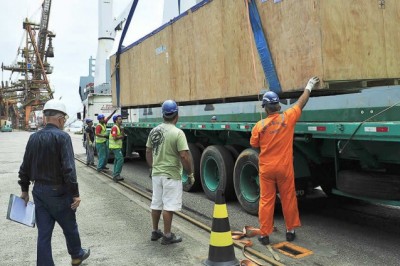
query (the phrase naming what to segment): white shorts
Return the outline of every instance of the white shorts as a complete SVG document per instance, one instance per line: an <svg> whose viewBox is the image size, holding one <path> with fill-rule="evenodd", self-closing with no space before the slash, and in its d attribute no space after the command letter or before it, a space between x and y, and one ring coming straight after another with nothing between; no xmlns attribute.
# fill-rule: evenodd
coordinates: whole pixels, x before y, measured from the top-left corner
<svg viewBox="0 0 400 266"><path fill-rule="evenodd" d="M152 176L152 188L153 186L152 200L150 208L154 210L179 211L181 211L182 207L182 202L183 186L181 180L176 180L166 176Z"/></svg>

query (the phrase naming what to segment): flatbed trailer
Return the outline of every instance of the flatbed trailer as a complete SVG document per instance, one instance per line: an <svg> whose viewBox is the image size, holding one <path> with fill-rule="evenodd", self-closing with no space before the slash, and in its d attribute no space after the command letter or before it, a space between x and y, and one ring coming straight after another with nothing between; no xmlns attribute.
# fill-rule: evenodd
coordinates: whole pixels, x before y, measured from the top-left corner
<svg viewBox="0 0 400 266"><path fill-rule="evenodd" d="M396 58L400 41L398 14L400 2L394 1L382 3L341 0L332 1L314 0L288 1L254 1L205 0L138 41L124 48L120 45L117 54L111 57L113 104L129 114L123 125L127 134L124 149L129 156L134 150L144 158L146 140L151 129L162 122L161 103L170 98L179 104L179 127L185 132L194 164L196 183L192 186L187 184L187 175L183 174L184 190L189 191L203 189L207 197L214 201L217 190L222 189L228 200L237 198L243 208L252 215L258 212L259 191L258 168L258 151L250 147L249 141L254 124L266 115L259 101L265 91L274 91L280 95L282 111L292 106L302 92L308 79L314 75L320 78L321 86L314 90L295 129L294 153L295 179L297 196L305 196L320 186L327 195L338 195L400 206L400 64ZM211 122L212 116L217 116L217 122Z"/></svg>
<svg viewBox="0 0 400 266"><path fill-rule="evenodd" d="M327 195L337 195L393 205L400 206L400 122L397 117L400 106L400 85L364 89L352 94L329 96L311 98L295 128L294 157L297 196L306 196L320 186ZM259 191L258 170L258 151L251 148L249 142L252 128L261 117L266 117L258 101L213 104L211 110L209 104L180 106L178 127L186 133L194 163L196 183L193 187L187 185L187 175L183 174L185 191L195 191L201 188L211 200L215 200L215 194L218 189L224 190L228 200L237 198L246 211L255 215L258 210ZM125 143L126 154L136 151L144 157L145 144L149 131L162 122L161 108L137 108L127 109L128 114L133 114L136 119L139 115L139 122L129 122L129 118L122 123L128 136ZM333 100L338 102L347 100L342 109L336 107L341 104L335 104L335 109L329 109L329 103ZM282 99L283 111L296 103L290 99ZM317 110L326 112L325 117L312 115ZM384 100L378 100L375 95L384 92ZM236 106L236 112L228 114L225 110L232 110L232 106ZM210 122L213 115L217 116L217 122ZM375 101L376 105L365 105L366 102ZM338 117L335 113L347 113L348 117L342 115Z"/></svg>

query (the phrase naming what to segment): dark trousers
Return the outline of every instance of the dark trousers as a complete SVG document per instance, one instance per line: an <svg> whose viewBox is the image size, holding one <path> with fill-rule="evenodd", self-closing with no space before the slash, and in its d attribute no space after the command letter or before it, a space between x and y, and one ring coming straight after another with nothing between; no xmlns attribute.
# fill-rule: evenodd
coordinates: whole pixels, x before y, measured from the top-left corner
<svg viewBox="0 0 400 266"><path fill-rule="evenodd" d="M54 264L52 255L51 240L55 222L59 224L62 229L65 236L68 252L72 258L80 258L84 253L81 247L81 243L76 218L75 211L71 209L72 197L67 192L65 186L58 186L46 185L35 183L32 193L34 197L36 225L38 229L37 250L37 266L53 266Z"/></svg>

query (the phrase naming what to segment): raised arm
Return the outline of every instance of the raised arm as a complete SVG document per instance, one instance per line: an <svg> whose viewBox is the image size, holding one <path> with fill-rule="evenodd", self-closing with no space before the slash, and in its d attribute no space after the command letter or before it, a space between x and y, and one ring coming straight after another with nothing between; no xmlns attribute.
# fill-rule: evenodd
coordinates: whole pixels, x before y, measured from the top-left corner
<svg viewBox="0 0 400 266"><path fill-rule="evenodd" d="M116 109L106 118L106 122L107 121L115 114L118 109Z"/></svg>
<svg viewBox="0 0 400 266"><path fill-rule="evenodd" d="M320 82L318 77L312 77L308 82L306 87L305 87L304 91L300 97L297 102L297 104L302 110L306 104L307 103L311 92L319 83Z"/></svg>

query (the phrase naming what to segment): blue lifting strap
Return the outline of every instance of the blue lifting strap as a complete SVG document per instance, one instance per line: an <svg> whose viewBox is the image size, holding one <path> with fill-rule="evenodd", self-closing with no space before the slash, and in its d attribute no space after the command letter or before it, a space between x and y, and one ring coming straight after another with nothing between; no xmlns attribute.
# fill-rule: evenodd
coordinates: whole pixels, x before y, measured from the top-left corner
<svg viewBox="0 0 400 266"><path fill-rule="evenodd" d="M116 69L115 73L116 75L116 93L117 105L119 108L120 104L120 75L119 71L120 67L120 56L122 48L122 44L125 37L135 10L139 0L135 0L132 4L131 8L124 26L122 34L119 42L118 49L116 55L116 61L115 65Z"/></svg>
<svg viewBox="0 0 400 266"><path fill-rule="evenodd" d="M269 48L268 43L263 31L260 17L257 8L255 1L251 0L249 4L249 13L250 21L253 33L256 46L258 51L265 76L269 85L269 89L276 93L281 93L281 87L275 68L271 55Z"/></svg>

